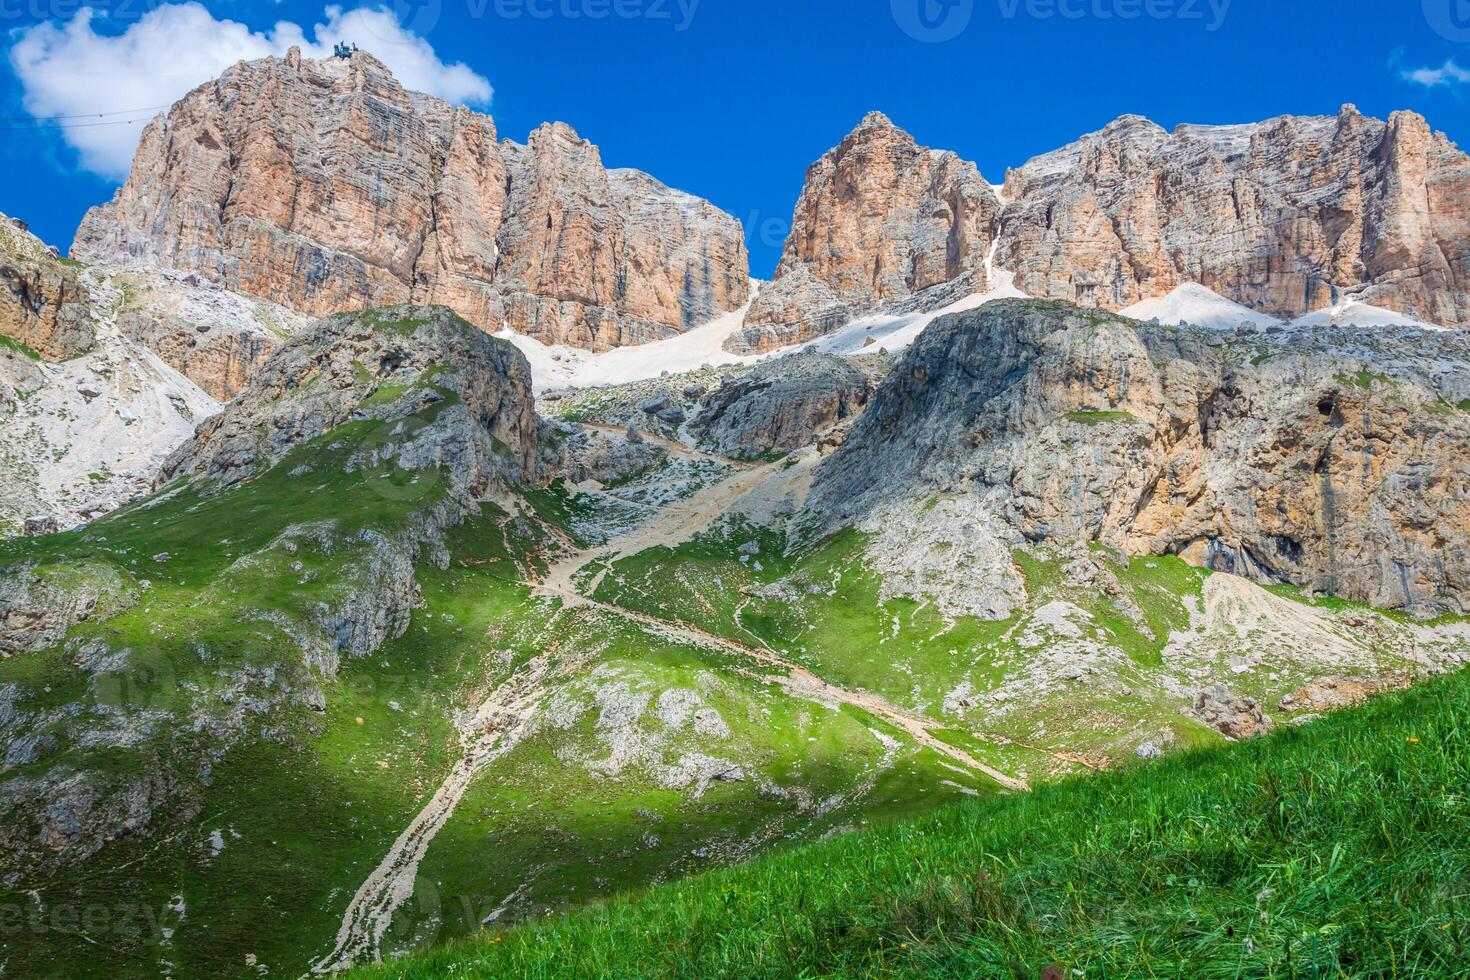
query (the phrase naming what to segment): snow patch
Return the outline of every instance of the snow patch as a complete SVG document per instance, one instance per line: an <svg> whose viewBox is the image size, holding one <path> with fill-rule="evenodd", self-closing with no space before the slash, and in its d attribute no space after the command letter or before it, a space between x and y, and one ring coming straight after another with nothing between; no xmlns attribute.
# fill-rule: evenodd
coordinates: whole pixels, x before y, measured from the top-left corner
<svg viewBox="0 0 1470 980"><path fill-rule="evenodd" d="M1228 299L1197 283L1188 282L1180 285L1164 296L1148 299L1119 311L1120 315L1141 321L1154 321L1168 325L1185 325L1220 330L1233 330L1244 327L1249 330L1259 332L1273 326L1281 326L1281 321Z"/></svg>
<svg viewBox="0 0 1470 980"><path fill-rule="evenodd" d="M881 348L893 352L906 348L935 320L945 315L972 310L992 301L1007 298L1027 298L1026 294L1014 286L1014 273L994 267L993 261L997 244L993 243L986 259L985 271L992 286L985 292L971 294L937 310L899 315L874 314L858 318L833 333L781 351L809 349L845 356L849 356Z"/></svg>
<svg viewBox="0 0 1470 980"><path fill-rule="evenodd" d="M538 393L549 389L592 387L621 384L657 377L665 373L679 373L696 370L702 367L755 362L759 357L734 355L724 350L725 340L739 330L750 305L744 306L676 336L651 343L621 347L598 353L562 345L549 345L507 329L494 335L512 343L527 357L532 370L534 390ZM753 293L758 291L759 282L752 280Z"/></svg>
<svg viewBox="0 0 1470 980"><path fill-rule="evenodd" d="M1343 303L1307 314L1291 322L1290 326L1294 328L1309 327L1338 326L1373 327L1405 326L1423 329L1441 330L1446 328L1404 314L1350 299Z"/></svg>

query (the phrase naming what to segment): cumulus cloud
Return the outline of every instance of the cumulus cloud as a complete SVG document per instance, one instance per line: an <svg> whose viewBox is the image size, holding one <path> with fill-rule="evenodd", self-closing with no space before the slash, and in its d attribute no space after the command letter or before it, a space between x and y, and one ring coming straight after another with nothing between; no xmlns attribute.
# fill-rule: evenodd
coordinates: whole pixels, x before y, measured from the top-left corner
<svg viewBox="0 0 1470 980"><path fill-rule="evenodd" d="M1462 85L1470 82L1470 70L1460 66L1453 60L1446 60L1442 66L1435 68L1424 67L1402 71L1402 77L1406 80L1430 88Z"/></svg>
<svg viewBox="0 0 1470 980"><path fill-rule="evenodd" d="M300 46L305 57L330 57L334 43L351 40L383 61L407 88L474 105L488 105L492 95L490 83L463 63L445 64L415 28L426 29L432 24L404 24L387 8L326 6L323 19L307 32L299 25L284 20L262 33L235 21L218 19L198 2L158 5L118 35L97 32L101 19L91 8L83 8L66 23L43 23L17 32L8 59L22 86L24 108L38 118L93 116L92 122L137 118L135 124L83 125L87 119L68 119L58 135L78 151L83 167L113 179L125 176L148 112L117 114L121 110L166 106L238 61L283 54L292 46Z"/></svg>

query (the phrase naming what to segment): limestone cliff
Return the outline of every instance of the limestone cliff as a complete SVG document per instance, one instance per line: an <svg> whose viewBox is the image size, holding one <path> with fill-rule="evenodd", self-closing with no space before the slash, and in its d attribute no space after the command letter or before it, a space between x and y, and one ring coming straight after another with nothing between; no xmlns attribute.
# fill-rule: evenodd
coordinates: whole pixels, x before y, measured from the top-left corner
<svg viewBox="0 0 1470 980"><path fill-rule="evenodd" d="M881 303L915 294L969 276L976 292L989 288L984 266L1001 206L974 164L959 159L955 154L922 147L881 113L874 113L808 170L774 282L752 304L742 332L731 338L730 349L742 352L761 351L807 340Z"/></svg>
<svg viewBox="0 0 1470 980"><path fill-rule="evenodd" d="M1444 326L1470 325L1470 158L1413 112L1396 112L1384 123L1347 106L1335 117L1283 117L1256 124L1225 126L1180 125L1172 133L1139 116L1123 116L1102 130L1011 170L998 198L974 168L949 154L924 149L875 113L809 170L775 279L752 304L743 330L727 345L735 351L765 350L828 333L864 312L938 308L963 295L994 288L1004 275L1027 295L1119 310L1195 282L1259 314L1288 319L1354 299Z"/></svg>
<svg viewBox="0 0 1470 980"><path fill-rule="evenodd" d="M347 60L313 61L293 50L287 57L240 63L188 94L144 130L129 178L111 202L89 212L78 231L72 253L86 260L189 270L227 287L314 315L408 301L444 303L492 333L505 325L542 340L600 349L666 337L746 302L748 266L741 228L734 219L697 198L668 189L642 174L604 169L597 149L560 124L541 127L524 146L500 141L490 117L403 89L382 64L363 52Z"/></svg>
<svg viewBox="0 0 1470 980"><path fill-rule="evenodd" d="M1015 273L1017 286L1032 295L1119 309L1193 281L1256 311L1287 319L1334 304L1349 296L1449 327L1470 323L1470 159L1416 114L1396 111L1385 124L1346 105L1336 117L1286 117L1243 126L1180 126L1170 133L1140 117L1123 117L1102 130L1008 173L996 264Z"/></svg>

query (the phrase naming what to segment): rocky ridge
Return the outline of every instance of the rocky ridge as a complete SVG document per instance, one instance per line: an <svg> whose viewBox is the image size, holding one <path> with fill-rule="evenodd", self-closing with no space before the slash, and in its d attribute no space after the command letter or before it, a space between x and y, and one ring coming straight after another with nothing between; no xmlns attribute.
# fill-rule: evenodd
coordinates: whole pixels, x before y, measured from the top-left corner
<svg viewBox="0 0 1470 980"><path fill-rule="evenodd" d="M166 460L157 478L160 486L182 475L202 476L229 487L275 465L293 447L352 421L401 418L439 405L432 422L404 428L406 436L395 450L398 466L410 470L445 465L459 494L482 498L496 483L520 484L537 478L540 451L529 369L523 356L508 343L480 334L445 308L401 306L330 317L297 335L270 358L234 402L199 426L194 437Z"/></svg>
<svg viewBox="0 0 1470 980"><path fill-rule="evenodd" d="M923 149L879 113L872 114L809 170L775 279L753 303L743 331L730 339L731 351L765 350L828 333L866 312L940 307L962 295L987 292L1006 274L1026 295L1118 310L1168 295L1178 287L1197 283L1261 316L1291 319L1354 299L1446 327L1470 325L1470 158L1413 112L1396 112L1384 123L1345 105L1336 117L1283 117L1256 124L1228 126L1181 125L1172 132L1132 115L1008 172L999 194L953 154Z"/></svg>
<svg viewBox="0 0 1470 980"><path fill-rule="evenodd" d="M1097 541L1131 555L1176 553L1197 564L1269 582L1288 582L1378 606L1462 612L1470 599L1470 568L1460 556L1470 552L1470 472L1465 465L1470 418L1461 408L1464 373L1434 374L1391 358L1375 361L1367 348L1343 355L1284 343L1268 352L1203 332L1152 327L1064 304L1007 300L935 321L886 378L842 448L821 464L807 506L827 528L866 523L894 526L897 512L954 526L959 520L992 541L986 578L1002 596L1019 582L1006 548L1025 542ZM1420 345L1453 344L1456 335L1418 330ZM1005 615L1004 602L990 598L985 611Z"/></svg>
<svg viewBox="0 0 1470 980"><path fill-rule="evenodd" d="M1364 116L1349 104L1335 117L1284 117L1242 126L1178 126L1172 133L1133 115L1007 173L996 263L1015 273L1017 286L1032 295L1115 309L1167 293L1183 282L1196 282L1257 312L1290 319L1351 297L1449 327L1470 322L1470 158L1416 113L1395 111L1386 122Z"/></svg>
<svg viewBox="0 0 1470 980"><path fill-rule="evenodd" d="M505 327L540 340L600 350L667 337L744 304L749 286L745 246L738 222L709 204L634 171L605 169L596 148L563 124L545 124L522 145L499 140L491 117L404 89L381 63L365 53L327 61L304 60L294 48L287 56L240 63L190 93L144 130L130 176L111 202L88 212L72 249L83 260L183 269L237 291L315 315L409 301L445 304L490 333Z"/></svg>

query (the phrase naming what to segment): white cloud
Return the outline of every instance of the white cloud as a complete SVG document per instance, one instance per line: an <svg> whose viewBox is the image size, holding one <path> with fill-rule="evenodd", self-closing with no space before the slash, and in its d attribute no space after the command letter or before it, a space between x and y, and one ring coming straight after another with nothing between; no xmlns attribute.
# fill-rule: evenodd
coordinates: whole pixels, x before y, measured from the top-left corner
<svg viewBox="0 0 1470 980"><path fill-rule="evenodd" d="M427 92L454 102L485 105L493 95L490 83L463 63L445 64L413 27L432 27L416 22L406 27L388 9L364 7L346 11L336 5L324 8L325 21L312 26L310 41L301 26L284 20L262 33L234 21L217 19L198 2L156 6L121 34L99 34L94 27L94 10L85 7L64 24L44 23L19 31L8 58L23 87L23 105L35 117L73 116L168 105L238 61L283 54L295 44L307 58L329 57L337 41L353 41L385 63L408 89ZM104 120L139 118L133 125L77 126L86 119L67 120L73 125L58 132L79 154L84 167L111 178L125 177L139 134L149 113L129 113Z"/></svg>
<svg viewBox="0 0 1470 980"><path fill-rule="evenodd" d="M1422 67L1417 69L1402 71L1402 77L1406 80L1427 87L1453 86L1470 83L1470 69L1465 69L1452 60L1447 60L1443 65L1437 68Z"/></svg>

